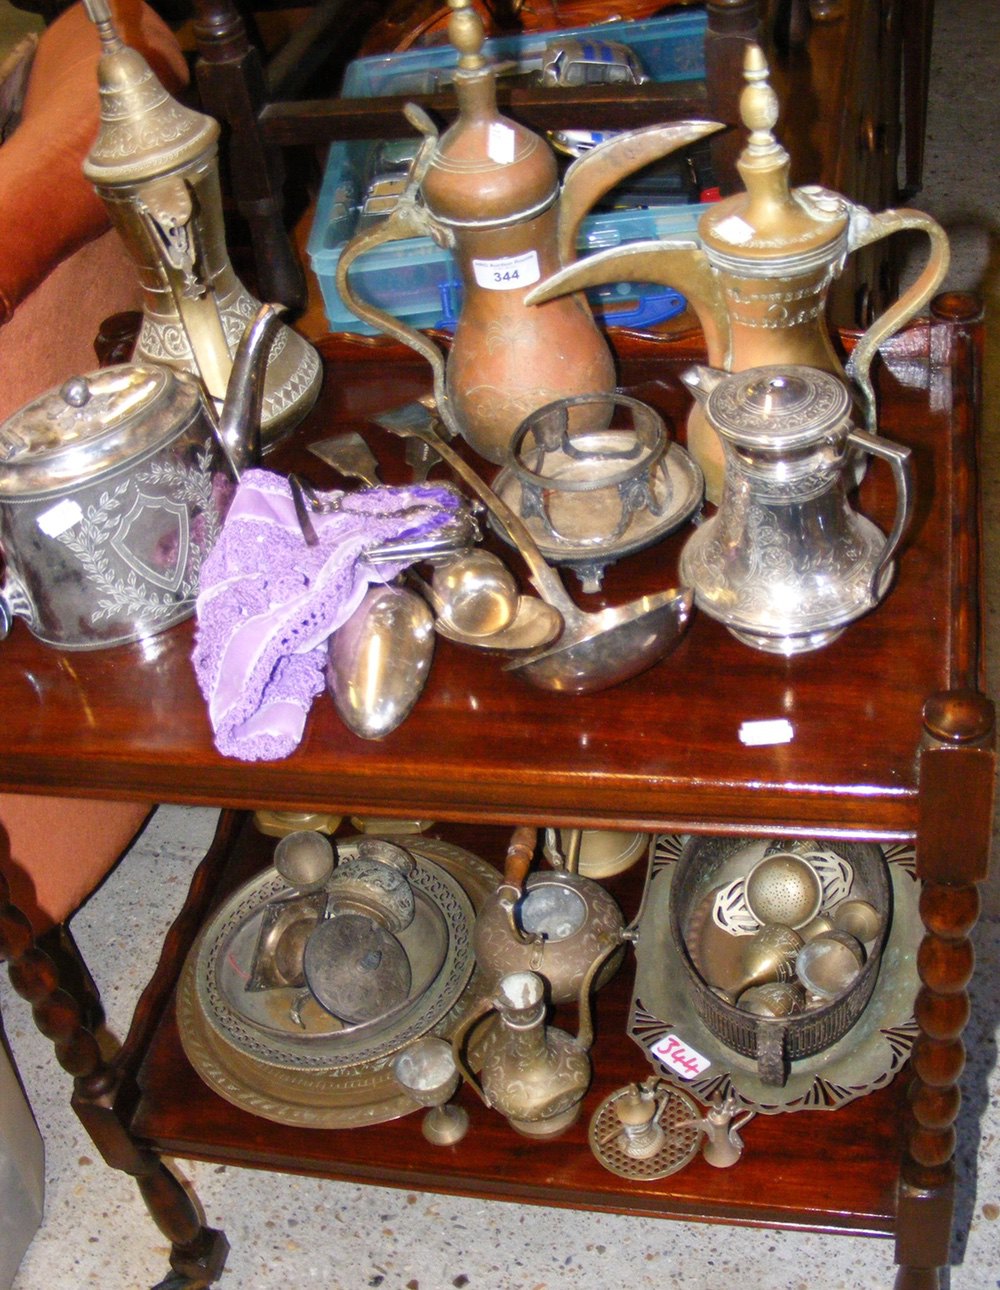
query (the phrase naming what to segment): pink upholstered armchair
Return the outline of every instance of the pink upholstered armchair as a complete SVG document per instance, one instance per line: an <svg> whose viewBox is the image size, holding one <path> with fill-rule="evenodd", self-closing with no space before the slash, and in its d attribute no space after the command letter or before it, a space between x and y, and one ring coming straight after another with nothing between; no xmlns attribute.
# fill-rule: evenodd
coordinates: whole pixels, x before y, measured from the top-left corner
<svg viewBox="0 0 1000 1290"><path fill-rule="evenodd" d="M0 148L0 420L65 378L96 367L94 341L104 317L139 306L138 274L81 167L99 128L99 99L96 69L100 47L95 28L77 2L41 33L29 72L18 122ZM13 900L29 918L36 935L63 923L116 862L143 824L150 808L142 803L82 802L53 797L0 794L0 868L9 882ZM172 31L142 0L111 0L122 39L142 52L165 85L175 93L188 79L187 63Z"/></svg>
<svg viewBox="0 0 1000 1290"><path fill-rule="evenodd" d="M80 4L76 2L42 32L32 61L18 125L0 146L0 390L0 421L45 389L95 365L94 341L104 317L139 307L138 271L111 226L104 205L82 173L82 164L96 136L100 117L96 68L100 48L97 33ZM187 63L173 32L142 0L111 0L117 27L125 42L141 51L166 87L174 93L188 81Z"/></svg>

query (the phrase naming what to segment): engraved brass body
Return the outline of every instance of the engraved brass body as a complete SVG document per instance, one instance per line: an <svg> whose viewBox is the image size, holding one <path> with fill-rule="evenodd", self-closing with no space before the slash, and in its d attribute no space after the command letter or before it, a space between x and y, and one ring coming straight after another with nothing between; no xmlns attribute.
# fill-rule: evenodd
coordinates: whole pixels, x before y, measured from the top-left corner
<svg viewBox="0 0 1000 1290"><path fill-rule="evenodd" d="M462 280L463 302L447 363L446 394L463 436L480 455L497 464L504 462L513 433L528 414L557 399L613 391L616 377L611 354L583 295L572 295L533 309L524 303L529 289L573 258L577 225L589 206L620 179L650 161L720 128L712 122L684 122L616 138L569 170L578 174L568 206L560 193L555 156L542 138L498 113L494 66L482 55L483 23L466 0L451 0L449 35L460 54L454 81L460 116L439 139L432 121L412 104L405 110L409 120L425 135L425 143L413 164L407 186L389 218L351 239L338 261L337 288L342 299L358 317L424 354L427 342L411 328L354 296L349 283L350 264L367 250L394 241L428 235L454 251Z"/></svg>
<svg viewBox="0 0 1000 1290"><path fill-rule="evenodd" d="M143 291L143 321L134 356L136 360L164 364L199 376L214 401L224 396L236 346L260 305L237 278L226 249L217 153L219 126L214 119L183 106L168 94L143 57L119 38L104 0L88 0L88 11L101 36L102 54L98 67L102 116L97 137L83 169L107 207L112 220L136 265ZM318 395L323 373L315 349L283 323L272 342L266 370L261 428L264 451L291 431L309 411Z"/></svg>
<svg viewBox="0 0 1000 1290"><path fill-rule="evenodd" d="M740 101L742 119L750 134L737 166L747 190L712 205L699 222L699 241L651 240L613 248L566 267L528 293L528 303L547 302L563 294L618 280L656 282L683 292L698 317L705 336L710 365L736 372L759 366L797 364L829 371L848 380L862 407L868 431L875 431L874 397L868 370L877 347L907 322L931 298L943 279L949 264L948 238L932 218L916 210L898 209L875 214L836 193L815 185L793 189L789 185L790 157L771 132L779 117L777 99L767 80L768 68L760 48L750 45L745 60L746 85ZM925 232L931 243L928 259L917 279L863 334L843 371L825 319L827 294L850 252L904 229ZM705 474L707 500L719 503L724 475L722 446L699 407L692 409L686 446Z"/></svg>

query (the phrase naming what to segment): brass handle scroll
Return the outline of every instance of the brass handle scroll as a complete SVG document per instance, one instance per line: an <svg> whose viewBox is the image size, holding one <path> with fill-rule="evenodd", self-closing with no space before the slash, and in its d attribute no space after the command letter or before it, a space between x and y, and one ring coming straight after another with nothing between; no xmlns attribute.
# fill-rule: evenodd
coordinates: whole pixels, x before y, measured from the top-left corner
<svg viewBox="0 0 1000 1290"><path fill-rule="evenodd" d="M848 246L853 251L899 231L914 230L925 232L930 240L930 253L922 272L898 300L877 318L858 341L846 366L847 375L855 382L862 396L867 428L873 432L876 427L875 397L870 375L871 362L880 345L893 335L925 305L937 291L949 268L950 250L947 235L937 221L920 211L903 208L873 214L861 207L853 207Z"/></svg>

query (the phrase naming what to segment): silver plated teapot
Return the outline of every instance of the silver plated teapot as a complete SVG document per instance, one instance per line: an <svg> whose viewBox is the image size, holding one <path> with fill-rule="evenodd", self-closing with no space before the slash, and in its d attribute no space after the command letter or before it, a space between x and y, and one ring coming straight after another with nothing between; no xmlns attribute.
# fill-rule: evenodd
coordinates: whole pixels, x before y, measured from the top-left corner
<svg viewBox="0 0 1000 1290"><path fill-rule="evenodd" d="M881 603L893 579L893 558L908 528L912 510L911 450L852 427L851 399L843 384L834 375L808 366L760 366L732 375L705 366L681 374L723 442L725 471L719 511L692 534L681 553L680 578L694 588L696 604L744 643L761 650L790 656L829 645L847 625ZM888 539L874 523L854 509L848 496L859 452L886 460L892 470L897 496L896 514Z"/></svg>
<svg viewBox="0 0 1000 1290"><path fill-rule="evenodd" d="M78 376L38 397L0 424L0 554L4 567L0 595L0 638L6 637L16 616L43 642L66 649L97 649L143 639L165 630L193 614L201 566L218 537L239 473L259 452L264 367L279 317L265 304L248 327L238 348L220 415L198 380L185 372L147 362L118 365Z"/></svg>

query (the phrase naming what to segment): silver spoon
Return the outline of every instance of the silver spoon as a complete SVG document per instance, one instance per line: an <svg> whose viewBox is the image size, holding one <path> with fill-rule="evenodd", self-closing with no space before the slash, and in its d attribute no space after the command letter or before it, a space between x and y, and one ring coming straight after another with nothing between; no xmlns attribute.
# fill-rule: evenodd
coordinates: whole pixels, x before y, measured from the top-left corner
<svg viewBox="0 0 1000 1290"><path fill-rule="evenodd" d="M352 732L366 739L380 739L396 729L411 712L426 683L432 661L434 642L433 616L424 601L409 589L391 584L372 586L351 618L329 637L326 676L327 686L339 715Z"/></svg>
<svg viewBox="0 0 1000 1290"><path fill-rule="evenodd" d="M558 612L538 597L518 595L515 615L506 627L487 636L467 634L456 627L449 617L447 604L441 599L431 585L410 569L407 575L435 612L435 630L445 638L459 644L497 651L535 651L556 638L562 629L562 619Z"/></svg>
<svg viewBox="0 0 1000 1290"><path fill-rule="evenodd" d="M501 560L490 551L473 548L448 559L434 562L431 585L451 626L463 634L474 637L491 636L507 627L515 616L519 595L516 581Z"/></svg>

